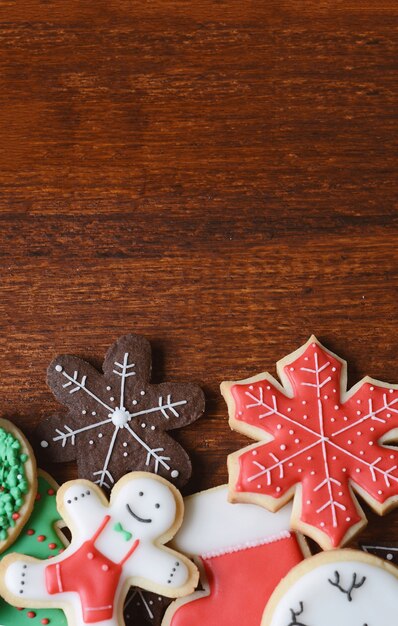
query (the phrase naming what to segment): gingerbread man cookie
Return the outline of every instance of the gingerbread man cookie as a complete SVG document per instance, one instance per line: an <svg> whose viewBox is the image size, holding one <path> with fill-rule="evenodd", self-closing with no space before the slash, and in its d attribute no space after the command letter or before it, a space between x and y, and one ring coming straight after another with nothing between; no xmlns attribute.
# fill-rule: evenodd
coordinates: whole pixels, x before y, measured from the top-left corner
<svg viewBox="0 0 398 626"><path fill-rule="evenodd" d="M304 561L293 569L279 584L266 607L260 626L397 626L398 595L398 568L373 556L353 550L338 550L319 554Z"/></svg>
<svg viewBox="0 0 398 626"><path fill-rule="evenodd" d="M174 383L150 384L151 362L151 350L149 342L143 336L127 335L120 338L108 351L103 366L103 375L86 362L73 356L59 356L48 367L48 384L58 400L69 408L68 415L49 418L39 426L37 433L40 451L52 462L77 460L79 476L92 480L106 490L110 490L115 482L126 473L134 470L151 471L161 475L180 487L187 482L191 473L191 464L188 456L181 446L168 435L167 431L183 427L195 421L204 411L204 394L197 385L186 383Z"/></svg>
<svg viewBox="0 0 398 626"><path fill-rule="evenodd" d="M0 553L7 549L17 538L32 511L37 490L36 463L34 455L30 445L19 429L8 420L0 419Z"/></svg>
<svg viewBox="0 0 398 626"><path fill-rule="evenodd" d="M100 626L119 626L123 625L123 605L129 586L135 585L169 597L178 597L191 593L198 582L198 570L187 558L164 546L174 535L181 523L183 512L183 500L176 488L161 477L142 472L125 475L113 488L109 505L102 492L96 485L84 480L71 481L61 487L57 496L58 509L72 533L72 543L63 553L45 562L19 555L9 555L0 563L0 590L8 602L17 606L46 607L60 607L66 612L69 626L81 626L94 623Z"/></svg>
<svg viewBox="0 0 398 626"><path fill-rule="evenodd" d="M367 522L354 492L360 495L380 516L398 505L398 450L387 443L398 439L398 387L366 377L347 392L347 363L322 346L313 336L304 346L278 362L277 369L283 386L268 372L243 381L222 383L221 390L228 404L231 427L255 439L259 442L231 455L228 460L230 484L230 497L233 501L258 503L273 511L277 510L294 496L292 527L309 535L325 549L335 548L350 541Z"/></svg>

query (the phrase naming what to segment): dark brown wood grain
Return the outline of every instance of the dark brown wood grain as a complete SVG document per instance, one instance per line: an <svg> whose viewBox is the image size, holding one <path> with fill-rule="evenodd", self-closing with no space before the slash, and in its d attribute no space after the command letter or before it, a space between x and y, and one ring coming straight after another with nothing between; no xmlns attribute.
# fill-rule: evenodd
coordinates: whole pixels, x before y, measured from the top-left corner
<svg viewBox="0 0 398 626"><path fill-rule="evenodd" d="M226 455L249 441L230 431L218 384L224 379L242 378L266 369L273 372L277 360L303 343L312 332L349 362L350 384L366 374L398 384L398 301L397 124L397 3L283 0L175 1L168 0L24 1L0 1L0 331L1 416L13 419L29 435L40 419L60 409L45 384L46 366L57 353L74 353L99 365L106 348L120 335L130 331L144 334L154 344L155 380L190 380L203 384L207 397L206 417L175 436L191 454L195 474L186 492L226 482ZM398 540L398 512L381 519L372 514L363 538ZM59 481L76 475L76 467L48 467Z"/></svg>

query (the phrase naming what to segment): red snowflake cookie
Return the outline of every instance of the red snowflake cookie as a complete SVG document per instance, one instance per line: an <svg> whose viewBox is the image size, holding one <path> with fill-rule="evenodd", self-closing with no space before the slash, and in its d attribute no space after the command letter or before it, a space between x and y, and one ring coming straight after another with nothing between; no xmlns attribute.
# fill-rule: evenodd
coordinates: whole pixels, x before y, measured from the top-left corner
<svg viewBox="0 0 398 626"><path fill-rule="evenodd" d="M228 404L231 428L260 441L231 455L228 460L231 499L235 501L256 502L275 512L294 496L292 527L302 531L313 538L325 549L335 548L348 542L367 522L354 492L360 495L380 515L398 505L398 450L384 444L398 439L398 387L366 377L347 392L347 363L323 347L313 336L306 344L277 363L277 370L283 386L269 374L265 373L243 381L222 383L221 391Z"/></svg>

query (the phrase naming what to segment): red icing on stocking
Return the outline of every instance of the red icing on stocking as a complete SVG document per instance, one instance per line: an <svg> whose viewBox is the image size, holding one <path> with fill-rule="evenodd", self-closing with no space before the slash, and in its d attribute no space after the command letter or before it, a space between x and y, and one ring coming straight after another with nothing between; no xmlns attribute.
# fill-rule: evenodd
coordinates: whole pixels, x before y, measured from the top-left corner
<svg viewBox="0 0 398 626"><path fill-rule="evenodd" d="M266 603L279 582L303 557L296 536L283 532L281 539L251 547L244 547L216 556L204 556L200 557L207 580L208 591L194 594L187 599L183 600L184 604L176 609L172 605L169 610L170 619L165 622L171 626L243 626L259 626Z"/></svg>
<svg viewBox="0 0 398 626"><path fill-rule="evenodd" d="M336 547L344 543L365 524L365 518L351 489L358 490L378 513L386 512L398 499L398 451L379 443L391 431L398 428L398 388L369 378L364 379L346 393L346 363L330 352L312 338L306 345L278 363L278 372L283 383L283 387L268 373L237 383L223 383L222 390L229 406L231 427L262 441L237 453L229 459L231 485L236 501L252 501L277 511L292 495L297 484L302 487L296 494L293 525L311 536L325 548Z"/></svg>

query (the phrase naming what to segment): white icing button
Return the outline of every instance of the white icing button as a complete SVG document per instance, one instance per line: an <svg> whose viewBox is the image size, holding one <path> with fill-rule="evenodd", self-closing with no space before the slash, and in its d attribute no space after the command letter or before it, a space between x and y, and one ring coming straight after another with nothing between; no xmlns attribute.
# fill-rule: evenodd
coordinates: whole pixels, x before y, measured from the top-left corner
<svg viewBox="0 0 398 626"><path fill-rule="evenodd" d="M141 397L142 396L144 396L146 392L143 390L140 392Z"/></svg>
<svg viewBox="0 0 398 626"><path fill-rule="evenodd" d="M101 569L105 572L107 572L109 570L109 566L107 564L103 564L101 567Z"/></svg>
<svg viewBox="0 0 398 626"><path fill-rule="evenodd" d="M177 478L179 476L179 472L177 470L173 470L171 473L171 477L173 478Z"/></svg>
<svg viewBox="0 0 398 626"><path fill-rule="evenodd" d="M111 389L111 386L107 386L106 389L108 391L112 390Z"/></svg>
<svg viewBox="0 0 398 626"><path fill-rule="evenodd" d="M55 367L55 369L57 372L61 372L63 371L63 367L60 365L58 363Z"/></svg>
<svg viewBox="0 0 398 626"><path fill-rule="evenodd" d="M87 555L87 557L90 561L91 560L94 558L94 554L91 552L90 551Z"/></svg>
<svg viewBox="0 0 398 626"><path fill-rule="evenodd" d="M42 440L40 445L41 445L42 448L47 448L49 445L47 441L43 440Z"/></svg>

